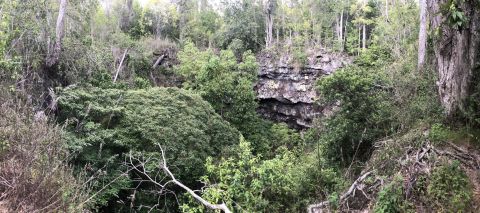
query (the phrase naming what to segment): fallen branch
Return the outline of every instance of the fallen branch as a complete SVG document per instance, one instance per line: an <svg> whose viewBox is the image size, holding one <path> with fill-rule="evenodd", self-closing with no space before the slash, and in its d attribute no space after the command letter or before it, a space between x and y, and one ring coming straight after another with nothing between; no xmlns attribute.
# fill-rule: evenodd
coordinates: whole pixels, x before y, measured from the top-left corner
<svg viewBox="0 0 480 213"><path fill-rule="evenodd" d="M348 191L341 195L339 201L342 202L347 198L359 188L359 184L363 182L369 175L373 173L373 171L368 171L370 172L367 172L355 180L353 184L349 187ZM308 206L308 212L311 213L315 213L317 209L323 208L329 205L330 203L330 201L324 201L322 202L317 204L313 204Z"/></svg>
<svg viewBox="0 0 480 213"><path fill-rule="evenodd" d="M160 56L156 61L152 68L153 69L154 69L159 65L160 65L164 58L165 58L165 54L164 54Z"/></svg>

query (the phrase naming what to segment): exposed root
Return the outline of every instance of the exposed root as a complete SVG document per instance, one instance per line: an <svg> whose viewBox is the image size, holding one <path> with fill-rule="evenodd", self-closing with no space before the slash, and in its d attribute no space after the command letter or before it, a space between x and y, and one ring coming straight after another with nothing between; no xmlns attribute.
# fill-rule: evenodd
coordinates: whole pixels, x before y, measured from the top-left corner
<svg viewBox="0 0 480 213"><path fill-rule="evenodd" d="M370 171L365 173L356 180L354 182L345 193L341 195L339 201L341 204L345 204L348 205L348 202L347 202L350 197L355 197L355 193L361 192L366 198L370 200L369 196L365 193L364 189L366 189L366 185L363 183L365 179L373 173L373 171ZM330 204L330 201L323 201L323 202L316 204L310 205L308 208L308 212L311 213L320 213L324 211Z"/></svg>
<svg viewBox="0 0 480 213"><path fill-rule="evenodd" d="M434 167L438 165L440 159L458 160L469 177L470 181L473 185L474 203L480 203L480 154L475 151L469 150L451 143L447 143L443 146L436 147L430 141L425 140L421 146L417 148L410 146L401 148L406 151L396 162L399 167L397 167L404 180L405 200L416 200L418 196L415 191L419 177L424 175L429 176ZM375 170L371 169L356 179L346 192L341 195L339 199L338 211L343 212L369 212L374 205L377 194L384 184L384 180L377 176L381 174L374 174ZM324 201L319 203L311 205L307 208L309 213L331 212L331 201ZM381 169L381 164L393 161L396 159L385 159L385 162L376 162ZM414 201L417 206L422 210L422 200ZM372 177L374 181L365 181L368 177ZM394 143L396 141L390 140L384 143ZM474 206L473 209L479 209L480 206Z"/></svg>

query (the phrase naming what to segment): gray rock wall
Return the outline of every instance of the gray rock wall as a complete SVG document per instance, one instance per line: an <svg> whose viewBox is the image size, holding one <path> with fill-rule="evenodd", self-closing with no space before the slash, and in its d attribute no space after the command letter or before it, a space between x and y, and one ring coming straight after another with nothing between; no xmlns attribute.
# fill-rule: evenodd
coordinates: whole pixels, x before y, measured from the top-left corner
<svg viewBox="0 0 480 213"><path fill-rule="evenodd" d="M303 129L311 127L312 122L315 117L321 116L327 114L331 111L331 107L317 104L319 99L318 95L315 89L316 82L319 78L329 75L345 65L351 63L351 59L344 55L336 53L329 53L325 51L313 51L309 55L305 64L303 66L296 63L292 56L286 53L278 55L271 53L262 53L258 58L260 66L259 75L259 79L255 87L260 105L258 111L266 118L275 121L285 122L294 128Z"/></svg>

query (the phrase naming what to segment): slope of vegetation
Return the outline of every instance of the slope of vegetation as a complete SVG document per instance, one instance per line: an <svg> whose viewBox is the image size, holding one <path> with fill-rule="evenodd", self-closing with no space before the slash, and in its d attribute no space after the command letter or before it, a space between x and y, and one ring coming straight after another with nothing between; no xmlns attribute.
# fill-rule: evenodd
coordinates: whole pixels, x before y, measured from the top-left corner
<svg viewBox="0 0 480 213"><path fill-rule="evenodd" d="M204 0L59 0L31 1L0 1L0 212L330 212L480 212L480 80L480 2L473 0L415 0L395 1L360 0L350 1L324 0L281 1L277 0L208 1ZM293 66L283 69L301 74L317 67L307 67L308 59L329 61L313 51L334 52L352 57L352 64L321 76L316 81L319 106L332 106L331 114L318 116L311 128L300 131L262 118L257 112L258 102L254 88L259 74L258 57L276 59L285 54ZM283 64L267 64L272 69Z"/></svg>

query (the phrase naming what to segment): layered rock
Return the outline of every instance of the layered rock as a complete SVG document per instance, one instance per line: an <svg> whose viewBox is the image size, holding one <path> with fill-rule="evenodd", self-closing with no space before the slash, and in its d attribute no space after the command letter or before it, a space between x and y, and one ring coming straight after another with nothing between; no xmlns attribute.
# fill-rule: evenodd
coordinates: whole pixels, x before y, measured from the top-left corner
<svg viewBox="0 0 480 213"><path fill-rule="evenodd" d="M314 118L320 116L327 114L331 111L331 107L317 104L319 98L315 88L316 81L320 78L330 74L342 67L351 62L351 59L343 55L336 53L331 53L324 51L316 51L309 54L304 65L300 65L296 63L292 56L286 53L278 57L271 53L264 53L259 57L260 69L258 82L255 87L260 104L259 113L268 119L276 121L285 122L292 127L299 129L309 128Z"/></svg>

